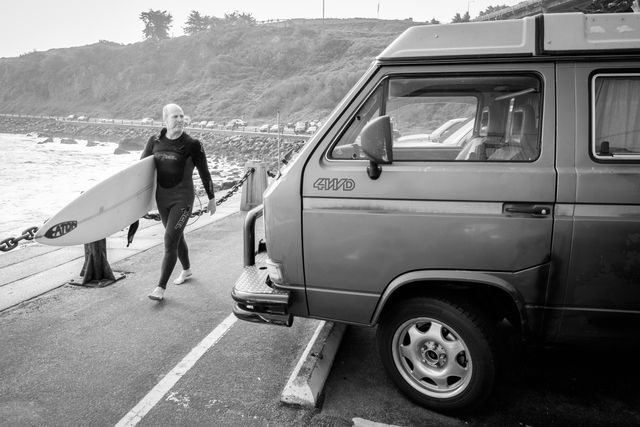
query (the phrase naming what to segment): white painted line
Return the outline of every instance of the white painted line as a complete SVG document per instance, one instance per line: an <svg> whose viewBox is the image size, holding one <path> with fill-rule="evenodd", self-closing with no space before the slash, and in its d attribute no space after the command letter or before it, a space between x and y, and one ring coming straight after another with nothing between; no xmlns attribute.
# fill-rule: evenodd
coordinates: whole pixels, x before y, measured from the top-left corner
<svg viewBox="0 0 640 427"><path fill-rule="evenodd" d="M206 337L195 347L132 409L116 425L116 427L135 426L163 397L177 382L185 373L189 371L206 351L213 346L224 336L237 320L234 314L231 314L223 321Z"/></svg>
<svg viewBox="0 0 640 427"><path fill-rule="evenodd" d="M353 427L398 427L400 426L376 422L357 417L352 419L353 423Z"/></svg>

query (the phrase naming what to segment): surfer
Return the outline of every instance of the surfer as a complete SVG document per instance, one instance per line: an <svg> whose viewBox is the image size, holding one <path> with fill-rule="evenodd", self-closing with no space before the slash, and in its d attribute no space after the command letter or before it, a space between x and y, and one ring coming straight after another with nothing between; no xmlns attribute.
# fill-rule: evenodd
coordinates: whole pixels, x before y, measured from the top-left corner
<svg viewBox="0 0 640 427"><path fill-rule="evenodd" d="M184 113L180 106L173 104L166 104L163 109L163 120L166 126L159 134L150 137L142 153L141 158L153 155L157 172L156 204L165 229L164 240L164 253L161 268L161 272L157 287L149 294L149 298L159 301L163 299L167 283L178 259L183 269L179 277L174 280L174 284L181 284L192 275L187 245L184 236L184 228L191 214L195 195L192 173L195 166L198 171L209 200L207 208L212 216L216 209L213 183L208 168L204 149L200 141L191 137L184 132Z"/></svg>

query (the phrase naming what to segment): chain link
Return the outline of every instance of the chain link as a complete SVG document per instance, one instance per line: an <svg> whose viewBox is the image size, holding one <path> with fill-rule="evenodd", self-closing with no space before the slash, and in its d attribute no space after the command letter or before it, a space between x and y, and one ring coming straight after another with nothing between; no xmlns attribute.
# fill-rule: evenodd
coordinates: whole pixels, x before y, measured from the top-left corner
<svg viewBox="0 0 640 427"><path fill-rule="evenodd" d="M6 252L13 249L18 246L18 243L22 240L26 240L30 241L33 240L38 230L38 227L34 226L23 231L21 235L17 237L11 237L0 241L0 251Z"/></svg>
<svg viewBox="0 0 640 427"><path fill-rule="evenodd" d="M249 168L243 177L233 185L227 193L218 200L216 200L216 206L219 206L231 197L241 188L243 184L248 178L256 170L253 168ZM191 212L190 218L202 215L208 212L208 208L204 208ZM161 220L159 213L147 214L142 217L148 219L159 221Z"/></svg>
<svg viewBox="0 0 640 427"><path fill-rule="evenodd" d="M17 237L11 237L0 241L0 251L5 252L9 251L17 247L19 242L22 240L26 240L30 241L33 240L39 228L36 225L23 231L21 235ZM255 170L254 168L249 168L243 177L233 185L229 191L222 197L218 200L216 200L216 206L219 206L235 194L242 186L248 178ZM160 221L161 219L159 214L150 214L148 213L142 218ZM207 207L194 212L189 216L192 218L208 212Z"/></svg>

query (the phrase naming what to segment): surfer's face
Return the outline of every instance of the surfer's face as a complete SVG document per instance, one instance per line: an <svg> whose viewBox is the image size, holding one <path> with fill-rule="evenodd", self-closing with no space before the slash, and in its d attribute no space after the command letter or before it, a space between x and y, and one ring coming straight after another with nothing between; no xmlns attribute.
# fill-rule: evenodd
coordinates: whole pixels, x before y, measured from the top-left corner
<svg viewBox="0 0 640 427"><path fill-rule="evenodd" d="M165 120L166 125L168 134L178 135L182 132L184 123L184 114L181 108L176 106L168 108Z"/></svg>

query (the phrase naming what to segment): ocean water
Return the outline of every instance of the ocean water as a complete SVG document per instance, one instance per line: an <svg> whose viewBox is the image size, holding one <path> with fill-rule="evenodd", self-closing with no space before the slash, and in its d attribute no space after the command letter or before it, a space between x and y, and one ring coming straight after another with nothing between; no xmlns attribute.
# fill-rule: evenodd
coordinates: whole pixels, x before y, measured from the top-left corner
<svg viewBox="0 0 640 427"><path fill-rule="evenodd" d="M62 144L57 137L52 143L38 144L46 138L28 135L0 134L0 213L0 240L10 237L18 237L26 228L42 225L44 221L73 199L100 181L136 161L140 156L140 152L132 152L128 154L113 155L117 143L99 143L95 146L87 147L87 141L77 140L78 144Z"/></svg>
<svg viewBox="0 0 640 427"><path fill-rule="evenodd" d="M87 146L86 140L76 140L78 144L63 144L59 138L53 138L53 142L40 144L46 138L30 135L0 134L0 226L0 240L20 236L25 229L34 226L40 226L60 209L79 195L97 183L139 159L141 151L134 151L127 154L113 155L118 143L98 143L94 146ZM219 184L233 174L241 173L236 165L226 163L226 159L208 159L214 184Z"/></svg>

